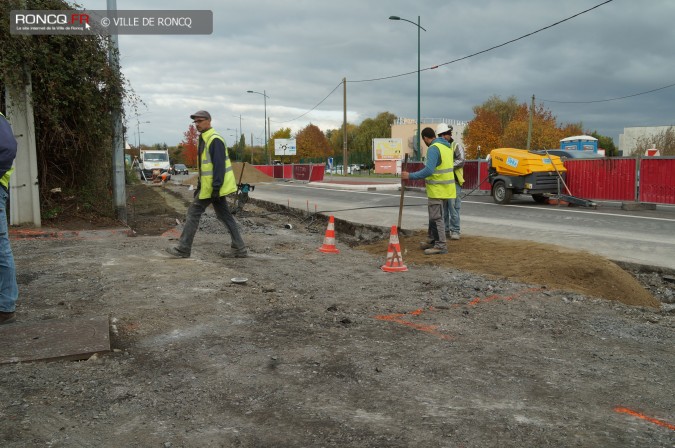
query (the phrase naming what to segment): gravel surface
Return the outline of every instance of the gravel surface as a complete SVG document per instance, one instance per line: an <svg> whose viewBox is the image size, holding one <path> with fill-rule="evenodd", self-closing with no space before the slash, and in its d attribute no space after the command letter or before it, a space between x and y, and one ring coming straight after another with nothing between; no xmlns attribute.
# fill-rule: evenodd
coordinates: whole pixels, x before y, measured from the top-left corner
<svg viewBox="0 0 675 448"><path fill-rule="evenodd" d="M142 213L144 205L136 203L136 238L118 236L13 240L21 293L17 324L3 326L2 331L51 319L110 316L113 351L82 361L38 362L0 365L0 444L4 447L46 446L149 447L479 447L490 446L671 447L675 438L672 374L675 368L675 316L671 306L632 306L540 282L524 282L504 276L418 262L404 258L409 272L382 273L386 250L378 254L372 247L386 247L389 235L377 230L338 223L338 255L316 251L324 241L327 219L303 217L249 203L238 218L252 256L245 259L223 258L217 253L229 250L230 238L209 210L196 237L191 259L171 259L163 249L175 243L176 229L163 235L142 235L173 228L191 193L185 187L167 186L160 196L172 210L156 216L156 223ZM659 300L672 303L673 286L662 272L637 274ZM235 276L249 279L244 285L231 283Z"/></svg>

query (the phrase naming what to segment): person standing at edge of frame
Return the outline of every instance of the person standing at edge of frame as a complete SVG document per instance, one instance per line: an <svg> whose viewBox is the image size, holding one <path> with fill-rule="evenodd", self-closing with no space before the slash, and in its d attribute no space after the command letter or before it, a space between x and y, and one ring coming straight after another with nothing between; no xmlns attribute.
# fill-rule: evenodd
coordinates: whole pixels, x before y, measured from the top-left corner
<svg viewBox="0 0 675 448"><path fill-rule="evenodd" d="M7 206L9 198L9 181L13 170L12 166L17 152L17 143L12 130L4 115L0 112L0 325L14 322L16 305L18 298L18 287L16 279L16 269L9 239L7 215Z"/></svg>

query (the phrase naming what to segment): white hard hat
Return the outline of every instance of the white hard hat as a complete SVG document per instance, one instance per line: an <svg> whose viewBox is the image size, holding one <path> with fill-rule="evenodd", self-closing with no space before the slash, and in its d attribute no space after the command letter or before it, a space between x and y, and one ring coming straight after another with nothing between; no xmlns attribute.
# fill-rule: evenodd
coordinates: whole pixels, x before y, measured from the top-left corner
<svg viewBox="0 0 675 448"><path fill-rule="evenodd" d="M452 132L453 128L445 123L441 123L436 127L436 132L437 136L441 136L443 134Z"/></svg>

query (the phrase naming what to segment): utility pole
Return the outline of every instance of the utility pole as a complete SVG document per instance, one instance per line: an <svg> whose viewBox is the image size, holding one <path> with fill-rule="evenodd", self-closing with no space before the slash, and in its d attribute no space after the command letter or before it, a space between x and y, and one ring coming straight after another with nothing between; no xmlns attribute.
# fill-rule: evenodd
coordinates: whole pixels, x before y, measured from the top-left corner
<svg viewBox="0 0 675 448"><path fill-rule="evenodd" d="M113 198L118 220L124 223L127 223L124 155L124 142L121 103L120 97L120 107L115 107L112 113L113 135L113 153L112 157L113 169ZM109 63L112 69L119 75L120 71L119 64L119 51L118 38L117 34L111 34L111 44L109 50ZM116 17L117 8L116 4L116 0L107 0L107 9ZM139 133L139 148L140 146L140 131Z"/></svg>
<svg viewBox="0 0 675 448"><path fill-rule="evenodd" d="M535 96L533 93L532 97L532 101L529 113L528 138L527 136L527 148L528 152L531 148L532 129L533 121L533 113L535 105Z"/></svg>
<svg viewBox="0 0 675 448"><path fill-rule="evenodd" d="M267 126L266 145L266 149L270 138L271 133L270 130L270 123L271 117L267 117ZM268 152L268 161L271 159L271 155L269 149Z"/></svg>
<svg viewBox="0 0 675 448"><path fill-rule="evenodd" d="M343 80L343 165L343 174L347 173L348 161L348 154L347 131L347 93L346 76Z"/></svg>
<svg viewBox="0 0 675 448"><path fill-rule="evenodd" d="M40 199L39 194L39 176L37 164L37 157L34 114L32 92L32 79L30 70L27 64L15 69L23 71L24 78L21 86L5 87L6 115L18 144L17 152L14 164L15 170L9 185L9 197L10 225L27 224L32 224L37 227L41 227ZM28 9L25 0L21 4L22 9ZM15 37L28 39L33 36Z"/></svg>

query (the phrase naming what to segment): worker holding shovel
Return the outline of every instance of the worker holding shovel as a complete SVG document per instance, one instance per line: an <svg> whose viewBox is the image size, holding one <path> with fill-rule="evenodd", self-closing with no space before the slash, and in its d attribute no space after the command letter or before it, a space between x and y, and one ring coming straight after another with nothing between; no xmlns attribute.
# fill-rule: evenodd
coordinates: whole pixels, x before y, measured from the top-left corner
<svg viewBox="0 0 675 448"><path fill-rule="evenodd" d="M426 189L428 200L429 228L427 241L421 243L421 247L426 255L446 254L448 252L443 211L445 202L449 199L456 197L455 180L453 166L453 152L448 142L443 138L436 138L436 132L431 128L427 127L422 130L421 137L428 148L425 168L413 173L402 171L402 180L408 180L425 179Z"/></svg>

